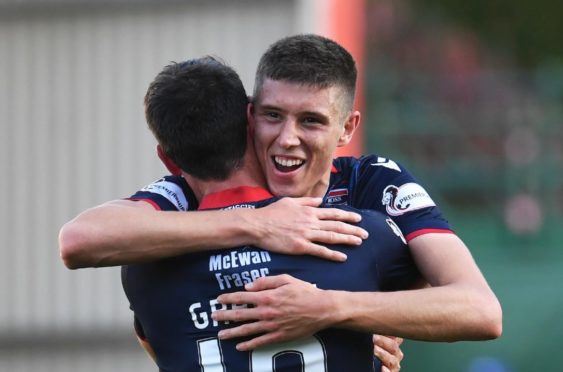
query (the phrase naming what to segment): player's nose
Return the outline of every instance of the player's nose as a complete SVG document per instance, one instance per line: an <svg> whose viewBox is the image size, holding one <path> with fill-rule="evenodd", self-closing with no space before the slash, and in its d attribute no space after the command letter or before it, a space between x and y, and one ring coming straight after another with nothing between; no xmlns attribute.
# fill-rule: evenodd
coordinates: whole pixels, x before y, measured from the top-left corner
<svg viewBox="0 0 563 372"><path fill-rule="evenodd" d="M288 119L282 124L278 138L279 145L283 148L287 149L295 146L299 145L300 142L297 129L296 122L293 120Z"/></svg>

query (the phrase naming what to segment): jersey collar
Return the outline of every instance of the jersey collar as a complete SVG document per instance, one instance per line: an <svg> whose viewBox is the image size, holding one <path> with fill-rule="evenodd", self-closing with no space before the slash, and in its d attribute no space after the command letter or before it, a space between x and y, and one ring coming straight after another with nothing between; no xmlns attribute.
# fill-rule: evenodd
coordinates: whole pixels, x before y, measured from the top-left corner
<svg viewBox="0 0 563 372"><path fill-rule="evenodd" d="M261 187L242 186L235 188L229 189L204 196L199 205L199 210L210 209L215 209L237 204L254 202L271 198L273 195L267 190Z"/></svg>

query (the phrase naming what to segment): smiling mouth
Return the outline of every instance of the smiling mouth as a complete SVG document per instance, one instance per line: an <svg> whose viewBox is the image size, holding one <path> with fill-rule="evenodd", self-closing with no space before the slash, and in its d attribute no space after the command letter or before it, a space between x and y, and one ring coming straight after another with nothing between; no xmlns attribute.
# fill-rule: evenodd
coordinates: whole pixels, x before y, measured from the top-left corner
<svg viewBox="0 0 563 372"><path fill-rule="evenodd" d="M291 172L298 169L299 168L305 163L305 161L301 159L281 157L279 156L273 156L272 159L275 166L278 171L283 172Z"/></svg>

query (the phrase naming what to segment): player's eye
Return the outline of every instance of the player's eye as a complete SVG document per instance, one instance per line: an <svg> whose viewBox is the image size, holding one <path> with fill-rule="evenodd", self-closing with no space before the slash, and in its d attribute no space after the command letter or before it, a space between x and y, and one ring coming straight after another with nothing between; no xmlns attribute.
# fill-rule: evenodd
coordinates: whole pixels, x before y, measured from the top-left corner
<svg viewBox="0 0 563 372"><path fill-rule="evenodd" d="M302 121L305 124L322 124L323 122L318 117L310 116L306 116L308 117L304 117Z"/></svg>
<svg viewBox="0 0 563 372"><path fill-rule="evenodd" d="M278 120L282 117L281 116L278 112L272 111L267 111L263 113L263 116L267 118L269 120Z"/></svg>

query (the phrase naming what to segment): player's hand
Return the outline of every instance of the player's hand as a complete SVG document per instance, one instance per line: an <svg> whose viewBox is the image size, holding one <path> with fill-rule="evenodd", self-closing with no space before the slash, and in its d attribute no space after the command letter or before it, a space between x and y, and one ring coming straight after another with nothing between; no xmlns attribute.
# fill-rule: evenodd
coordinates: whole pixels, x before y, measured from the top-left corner
<svg viewBox="0 0 563 372"><path fill-rule="evenodd" d="M252 304L256 307L217 311L212 314L212 318L217 321L254 321L236 327L220 331L219 339L229 339L246 336L260 335L247 341L237 344L237 349L243 351L250 350L265 345L294 339L309 336L331 325L329 317L330 311L319 311L328 307L328 299L325 293L311 284L285 274L283 275L263 277L256 280L252 286L247 286L247 292L239 292L224 294L218 297L219 302L223 304Z"/></svg>
<svg viewBox="0 0 563 372"><path fill-rule="evenodd" d="M403 341L403 339L399 337L377 335L373 335L374 351L374 355L380 359L382 363L381 372L399 372L401 367L400 364L404 357L404 355L400 347Z"/></svg>
<svg viewBox="0 0 563 372"><path fill-rule="evenodd" d="M345 261L347 257L344 253L326 248L325 244L331 244L360 245L368 235L367 231L350 223L358 223L362 219L359 214L335 208L317 208L322 202L322 198L304 198L283 198L267 207L255 209L256 239L254 244L270 251L279 253L297 255L311 255L334 261Z"/></svg>

